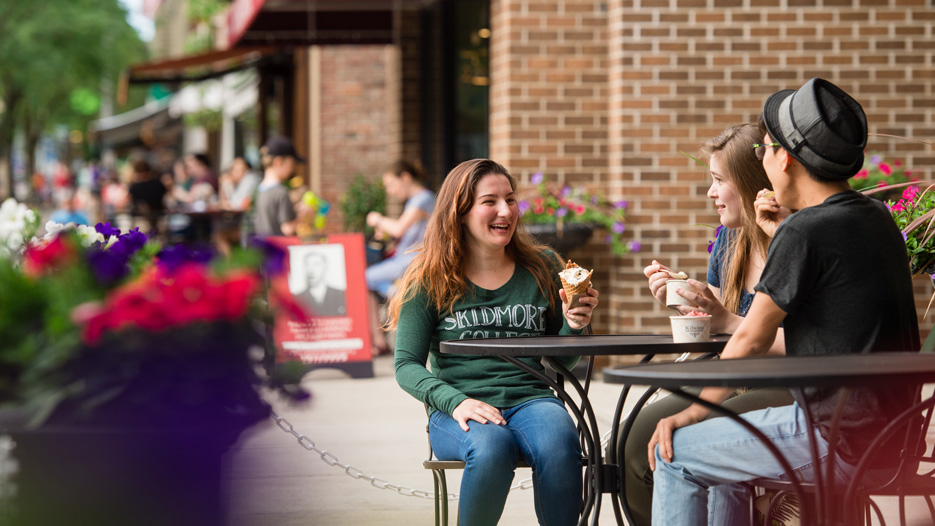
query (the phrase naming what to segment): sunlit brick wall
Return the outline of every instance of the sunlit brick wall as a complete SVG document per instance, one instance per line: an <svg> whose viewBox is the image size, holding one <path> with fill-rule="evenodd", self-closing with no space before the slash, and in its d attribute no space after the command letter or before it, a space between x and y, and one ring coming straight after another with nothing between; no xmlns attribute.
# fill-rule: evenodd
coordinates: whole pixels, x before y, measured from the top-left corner
<svg viewBox="0 0 935 526"><path fill-rule="evenodd" d="M612 0L608 2L610 62L610 175L625 195L633 196L630 223L644 250L638 258L625 259L620 280L615 281L612 295L620 331L667 330L666 310L649 298L637 271L654 257L703 279L711 230L696 224L717 224L717 214L704 196L708 183L703 170L678 151L695 153L702 142L729 125L756 119L767 96L779 89L796 88L812 77L821 76L841 86L864 105L872 132L904 135L935 142L935 7L930 0L756 0ZM868 150L900 158L923 178L931 178L935 164L934 148L913 142L872 137ZM932 289L928 279L917 279L920 318Z"/></svg>
<svg viewBox="0 0 935 526"><path fill-rule="evenodd" d="M866 109L872 132L900 134L935 143L935 10L931 0L647 0L570 1L492 0L491 81L491 157L504 163L524 182L537 170L553 180L602 188L610 197L630 200L627 232L642 243L642 252L618 258L608 256L600 235L569 256L597 269L596 280L601 284L603 313L597 324L599 332L668 331L667 311L650 298L641 271L654 257L703 280L713 230L701 224L716 225L719 219L705 193L709 183L705 171L679 151L695 154L702 143L732 124L756 120L766 96L782 88L796 88L815 75L827 78L854 95ZM872 136L869 151L899 158L922 178L932 178L935 153L930 145ZM932 288L927 279L917 279L919 315L923 314Z"/></svg>
<svg viewBox="0 0 935 526"><path fill-rule="evenodd" d="M528 184L531 175L541 170L548 181L559 184L582 185L592 189L605 189L611 187L608 171L607 99L608 95L607 15L604 2L589 0L491 0L491 62L490 157L507 167L520 181ZM607 246L593 243L569 255L583 266L597 269L593 278L596 285L607 283L613 263ZM604 310L594 322L601 332L610 332L610 310Z"/></svg>

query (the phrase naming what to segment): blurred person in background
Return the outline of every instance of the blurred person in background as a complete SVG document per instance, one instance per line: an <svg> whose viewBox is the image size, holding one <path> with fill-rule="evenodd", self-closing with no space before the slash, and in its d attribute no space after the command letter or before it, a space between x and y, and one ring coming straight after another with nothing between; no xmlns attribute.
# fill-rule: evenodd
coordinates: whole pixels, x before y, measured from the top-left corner
<svg viewBox="0 0 935 526"><path fill-rule="evenodd" d="M194 193L196 200L207 200L212 196L216 196L218 189L218 179L211 167L210 160L204 153L193 153L185 156L184 160L186 169L193 180L192 192Z"/></svg>
<svg viewBox="0 0 935 526"><path fill-rule="evenodd" d="M127 187L118 177L117 172L109 171L104 174L101 198L102 220L107 221L115 222L118 215L127 211L129 206L129 195Z"/></svg>
<svg viewBox="0 0 935 526"><path fill-rule="evenodd" d="M222 209L227 210L242 211L247 209L251 203L255 192L261 181L261 177L253 171L248 161L242 157L236 157L229 170L220 177L220 204Z"/></svg>
<svg viewBox="0 0 935 526"><path fill-rule="evenodd" d="M128 191L132 205L132 214L136 217L144 219L148 223L149 231L153 234L158 234L160 230L159 223L165 211L165 202L167 194L167 190L163 183L156 175L147 161L141 160L133 163L133 181L130 185Z"/></svg>
<svg viewBox="0 0 935 526"><path fill-rule="evenodd" d="M390 237L397 240L395 249L389 257L368 267L365 275L369 293L370 324L373 350L374 355L388 354L390 350L379 316L379 306L394 294L396 281L401 278L416 254L413 249L422 244L428 220L435 206L435 193L425 187L423 170L413 164L400 159L387 167L382 178L387 195L405 203L403 211L399 218L390 218L378 212L370 212L367 216L367 224L375 229L378 237Z"/></svg>
<svg viewBox="0 0 935 526"><path fill-rule="evenodd" d="M51 221L62 224L73 223L77 225L89 225L90 223L87 214L80 209L80 204L77 198L77 192L72 188L65 188L56 197L58 202L56 210L50 216Z"/></svg>
<svg viewBox="0 0 935 526"><path fill-rule="evenodd" d="M264 177L257 189L255 205L252 218L253 234L258 237L281 236L290 236L296 234L296 208L290 197L289 189L285 184L294 173L296 163L304 163L305 159L298 155L290 138L282 136L274 136L260 149L261 159L264 170Z"/></svg>

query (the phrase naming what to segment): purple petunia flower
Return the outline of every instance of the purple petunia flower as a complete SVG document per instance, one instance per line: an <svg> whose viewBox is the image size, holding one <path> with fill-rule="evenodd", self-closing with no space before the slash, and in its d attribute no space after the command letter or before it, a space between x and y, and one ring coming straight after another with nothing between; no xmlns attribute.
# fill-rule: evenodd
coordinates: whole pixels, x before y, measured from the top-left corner
<svg viewBox="0 0 935 526"><path fill-rule="evenodd" d="M559 207L555 212L555 216L560 218L566 216L568 212L567 208L561 207Z"/></svg>
<svg viewBox="0 0 935 526"><path fill-rule="evenodd" d="M618 234L622 234L625 230L626 228L623 222L617 221L612 225L612 232Z"/></svg>
<svg viewBox="0 0 935 526"><path fill-rule="evenodd" d="M875 154L870 157L870 162L874 164L878 164L881 162L882 158L879 154Z"/></svg>
<svg viewBox="0 0 935 526"><path fill-rule="evenodd" d="M147 236L136 228L124 234L120 235L115 243L111 246L109 250L126 258L130 257L142 248L147 243Z"/></svg>
<svg viewBox="0 0 935 526"><path fill-rule="evenodd" d="M122 254L100 249L96 247L88 251L86 257L97 281L105 285L115 283L128 274L127 257Z"/></svg>
<svg viewBox="0 0 935 526"><path fill-rule="evenodd" d="M537 185L543 182L544 178L544 176L542 172L537 172L532 175L530 180L532 183Z"/></svg>
<svg viewBox="0 0 935 526"><path fill-rule="evenodd" d="M158 264L166 268L168 272L173 273L182 265L190 262L202 264L206 264L212 259L214 254L210 248L206 247L194 247L190 248L181 244L179 245L164 247L156 256Z"/></svg>
<svg viewBox="0 0 935 526"><path fill-rule="evenodd" d="M95 226L95 230L99 233L103 235L105 239L109 239L112 236L119 236L120 232L119 228L112 227L109 221L105 223L97 223Z"/></svg>
<svg viewBox="0 0 935 526"><path fill-rule="evenodd" d="M250 241L250 245L261 252L264 256L263 263L263 268L264 272L270 275L277 275L285 271L286 252L279 247L269 242L263 238L255 237Z"/></svg>
<svg viewBox="0 0 935 526"><path fill-rule="evenodd" d="M572 190L570 186L566 185L562 188L560 196L561 195L562 198L566 198L571 194Z"/></svg>
<svg viewBox="0 0 935 526"><path fill-rule="evenodd" d="M628 243L628 246L632 252L639 252L641 249L641 243L635 240L633 240Z"/></svg>
<svg viewBox="0 0 935 526"><path fill-rule="evenodd" d="M524 200L523 200L518 203L518 207L521 215L525 215L527 211L531 208L531 206L528 201Z"/></svg>
<svg viewBox="0 0 935 526"><path fill-rule="evenodd" d="M628 206L628 201L624 200L619 200L614 203L614 208L619 209L626 209Z"/></svg>

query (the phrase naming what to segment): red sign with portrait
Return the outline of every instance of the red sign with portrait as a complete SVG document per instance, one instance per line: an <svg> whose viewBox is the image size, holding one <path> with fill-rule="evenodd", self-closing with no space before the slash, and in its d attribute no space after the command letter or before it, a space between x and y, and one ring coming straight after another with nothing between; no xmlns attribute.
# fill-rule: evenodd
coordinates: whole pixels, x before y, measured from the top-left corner
<svg viewBox="0 0 935 526"><path fill-rule="evenodd" d="M364 272L366 267L365 242L362 233L328 235L317 242L306 242L294 237L273 237L268 240L286 251L286 271L273 279L271 286L276 293L269 298L272 304L277 296L289 295L307 312L307 316L300 316L286 309L278 309L271 305L276 313L273 329L273 337L278 350L278 361L297 360L320 367L332 367L344 370L354 377L373 377L371 342L369 327L368 296Z"/></svg>

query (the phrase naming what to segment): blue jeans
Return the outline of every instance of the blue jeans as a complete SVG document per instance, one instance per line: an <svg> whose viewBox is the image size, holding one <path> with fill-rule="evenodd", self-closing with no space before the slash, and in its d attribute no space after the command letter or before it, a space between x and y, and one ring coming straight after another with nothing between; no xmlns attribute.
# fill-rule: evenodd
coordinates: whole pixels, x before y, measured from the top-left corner
<svg viewBox="0 0 935 526"><path fill-rule="evenodd" d="M532 467L536 513L541 526L576 525L582 501L583 481L581 448L575 425L560 399L543 398L526 402L508 409L499 408L507 424L502 426L468 421L469 431L465 433L451 416L437 410L430 416L430 440L436 456L441 460L460 460L467 463L462 477L458 510L460 526L477 526L496 525L502 513L518 459L522 458Z"/></svg>
<svg viewBox="0 0 935 526"><path fill-rule="evenodd" d="M779 463L762 442L736 422L727 418L715 418L676 430L673 436L673 463L664 462L656 447L652 515L652 525L743 525L749 522L749 491L739 483L762 477L788 479ZM766 435L785 457L802 482L812 482L814 473L804 412L795 404L744 413L743 417ZM848 481L855 468L836 457L835 474L838 483ZM827 455L827 442L816 432L819 456L822 464ZM880 479L871 472L864 480L872 481Z"/></svg>

